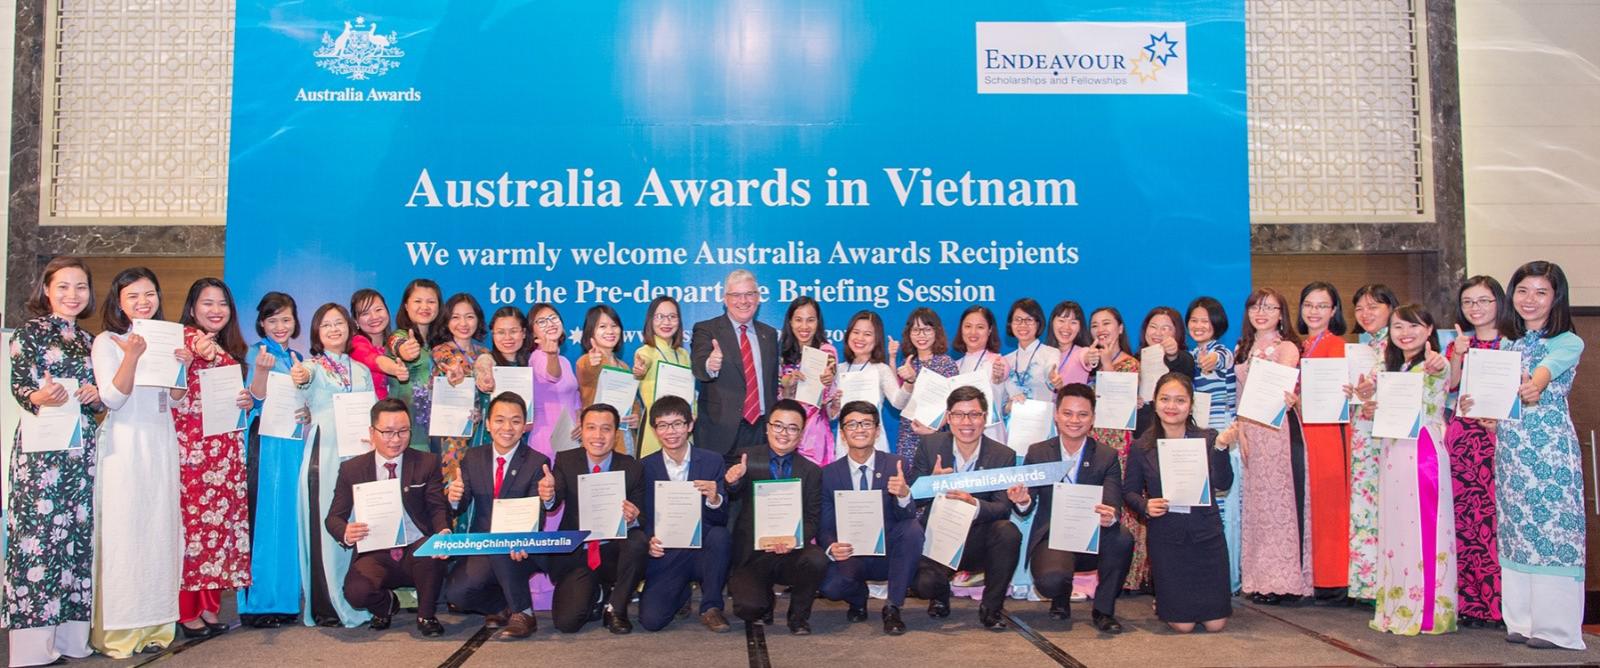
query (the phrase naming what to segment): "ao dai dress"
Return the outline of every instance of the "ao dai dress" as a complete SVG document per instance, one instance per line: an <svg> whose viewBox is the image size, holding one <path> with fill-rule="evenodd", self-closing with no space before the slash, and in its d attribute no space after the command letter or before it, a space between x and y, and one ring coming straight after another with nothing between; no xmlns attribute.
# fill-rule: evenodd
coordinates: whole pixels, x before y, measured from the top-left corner
<svg viewBox="0 0 1600 668"><path fill-rule="evenodd" d="M1148 589L1151 581L1147 545L1147 518L1132 508L1124 506L1120 520L1135 538L1134 553L1124 585L1124 589L1137 592ZM1104 428L1094 428L1090 435L1096 442L1115 448L1123 471L1127 471L1129 450L1132 446L1132 431ZM1140 365L1139 358L1121 352L1111 363L1105 365L1104 371L1138 373Z"/></svg>
<svg viewBox="0 0 1600 668"><path fill-rule="evenodd" d="M1457 588L1455 532L1449 463L1444 441L1448 370L1425 375L1421 427L1417 439L1393 438L1376 439L1380 450L1379 489L1378 572L1375 613L1370 628L1401 635L1438 634L1456 630L1457 618ZM1407 372L1426 374L1419 361Z"/></svg>
<svg viewBox="0 0 1600 668"><path fill-rule="evenodd" d="M806 420L802 434L802 439L797 449L800 454L820 466L824 466L833 461L835 454L835 437L831 424L828 407L835 398L839 396L839 390L834 384L823 387L819 406L801 402L806 410ZM794 363L781 362L779 369L779 378L800 369L798 361ZM798 381L795 385L785 387L780 383L780 398L793 398L798 385ZM837 359L837 352L833 344L825 342L820 348L831 357Z"/></svg>
<svg viewBox="0 0 1600 668"><path fill-rule="evenodd" d="M1351 461L1350 554L1347 596L1357 599L1371 600L1376 598L1378 523L1378 465L1380 451L1372 434L1372 421L1357 414L1352 419L1350 442ZM1382 360L1389 330L1385 328L1363 342L1373 348L1377 359ZM1363 375L1375 374L1380 368L1375 365Z"/></svg>
<svg viewBox="0 0 1600 668"><path fill-rule="evenodd" d="M247 461L252 502L250 515L252 536L251 586L238 592L238 609L241 615L296 615L301 612L302 576L300 558L307 535L307 519L298 512L301 472L306 446L304 435L310 426L302 425L300 438L282 438L260 434L259 420L264 398L258 397L252 409ZM264 347L275 359L275 367L266 373L251 364L245 386L250 386L259 373L290 374L294 365L303 359L299 354L268 339L257 343L253 350Z"/></svg>
<svg viewBox="0 0 1600 668"><path fill-rule="evenodd" d="M199 370L229 367L231 372L243 373L238 361L220 349L215 360L207 360L197 354L184 371L188 392L172 406L180 453L181 508L184 522L184 556L182 590L191 592L240 587L250 585L250 531L248 519L248 491L243 453L243 431L233 431L207 437L203 435L201 396ZM185 327L185 345L191 352L195 351L203 335L197 328Z"/></svg>
<svg viewBox="0 0 1600 668"><path fill-rule="evenodd" d="M348 627L358 626L371 618L369 612L351 606L343 595L343 585L353 555L325 530L323 521L330 509L340 464L339 441L334 418L333 397L337 394L373 390L372 378L366 368L345 354L325 353L311 359L307 364L311 372L309 384L300 387L312 417L300 478L302 482L298 504L300 516L311 520L303 528L309 534L302 543L301 563L304 599L307 603L303 615L305 625L312 626L324 621Z"/></svg>
<svg viewBox="0 0 1600 668"><path fill-rule="evenodd" d="M1242 419L1237 421L1239 435L1246 450L1243 460L1245 477L1241 511L1241 586L1243 591L1260 594L1289 595L1312 595L1309 523L1303 522L1298 509L1289 432L1289 421L1286 417L1278 428ZM1279 341L1259 348L1235 368L1242 394L1247 384L1250 365L1256 359L1275 359L1280 346L1285 346L1297 356L1290 366L1298 366L1298 350L1290 343Z"/></svg>

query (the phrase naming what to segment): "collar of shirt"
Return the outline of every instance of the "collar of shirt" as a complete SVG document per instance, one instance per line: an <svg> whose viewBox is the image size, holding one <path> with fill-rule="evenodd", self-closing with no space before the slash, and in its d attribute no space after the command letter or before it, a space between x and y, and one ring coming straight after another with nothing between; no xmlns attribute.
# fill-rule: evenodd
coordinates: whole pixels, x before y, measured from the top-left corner
<svg viewBox="0 0 1600 668"><path fill-rule="evenodd" d="M613 457L609 452L603 459L597 462L585 452L585 460L588 470L585 472L592 472L594 468L598 465L602 472L608 472L612 470L611 467Z"/></svg>
<svg viewBox="0 0 1600 668"><path fill-rule="evenodd" d="M692 455L692 451L686 450L681 464L674 462L671 456L663 452L663 462L669 479L680 482L687 481Z"/></svg>
<svg viewBox="0 0 1600 668"><path fill-rule="evenodd" d="M1067 472L1068 482L1076 483L1078 473L1087 444L1087 438L1080 445L1076 452L1069 457L1067 450L1064 444L1060 445L1062 462L1070 462Z"/></svg>
<svg viewBox="0 0 1600 668"><path fill-rule="evenodd" d="M392 459L386 459L381 455L374 452L376 466L377 480L388 479L388 472L385 465L391 462L396 465L395 477L399 478L403 469L403 462L404 452Z"/></svg>
<svg viewBox="0 0 1600 668"><path fill-rule="evenodd" d="M975 469L975 465L981 454L981 442L974 452L970 460L962 457L960 447L952 442L952 448L954 463L954 468L956 472L969 472Z"/></svg>
<svg viewBox="0 0 1600 668"><path fill-rule="evenodd" d="M876 458L874 454L868 457L866 462L863 463L857 462L847 456L848 462L852 483L858 482L860 471L860 467L864 465L867 468L869 481L874 478L875 470L875 462Z"/></svg>

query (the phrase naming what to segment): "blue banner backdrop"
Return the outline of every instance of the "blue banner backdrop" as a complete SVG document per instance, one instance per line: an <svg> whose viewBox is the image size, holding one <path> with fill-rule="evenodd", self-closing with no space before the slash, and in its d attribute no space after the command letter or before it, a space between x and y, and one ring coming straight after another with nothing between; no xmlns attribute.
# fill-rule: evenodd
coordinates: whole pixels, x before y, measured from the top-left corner
<svg viewBox="0 0 1600 668"><path fill-rule="evenodd" d="M825 304L826 325L837 333L858 308L878 309L897 339L909 309L929 304L948 321L971 302L990 305L1002 320L1011 300L1032 295L1048 308L1061 299L1121 307L1132 339L1146 309L1211 293L1237 309L1249 285L1243 0L1155 0L1117 7L1098 0L1043 0L1003 5L952 0L798 1L682 0L452 2L388 0L384 2L240 2L237 23L226 276L245 312L269 289L294 294L305 318L322 301L346 303L353 289L376 286L398 311L400 288L412 277L433 277L449 293L471 291L489 312L502 303L557 302L571 330L593 303L616 304L628 329L640 328L645 304L663 289L684 301L685 325L720 312L720 280L734 267L755 270L766 294L761 317L777 325L787 301L807 291Z"/></svg>

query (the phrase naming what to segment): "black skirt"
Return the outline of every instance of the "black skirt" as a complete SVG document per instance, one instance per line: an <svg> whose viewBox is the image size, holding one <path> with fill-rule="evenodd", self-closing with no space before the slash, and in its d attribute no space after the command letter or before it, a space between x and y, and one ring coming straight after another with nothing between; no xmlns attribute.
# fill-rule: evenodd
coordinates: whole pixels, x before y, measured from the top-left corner
<svg viewBox="0 0 1600 668"><path fill-rule="evenodd" d="M1172 543L1151 540L1148 545L1150 567L1156 598L1157 617L1164 622L1179 623L1196 623L1229 617L1231 613L1231 597L1228 554L1219 519L1214 514L1209 517L1171 518L1182 521L1209 521L1218 523L1217 532L1202 532L1207 536L1194 542Z"/></svg>

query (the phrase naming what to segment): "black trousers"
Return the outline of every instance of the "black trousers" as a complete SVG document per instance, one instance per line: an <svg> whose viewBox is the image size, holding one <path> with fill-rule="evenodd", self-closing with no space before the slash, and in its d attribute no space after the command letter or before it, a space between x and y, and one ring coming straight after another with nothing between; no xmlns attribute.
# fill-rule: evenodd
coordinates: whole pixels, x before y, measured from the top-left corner
<svg viewBox="0 0 1600 668"><path fill-rule="evenodd" d="M508 610L515 612L532 609L532 602L528 581L535 572L548 571L545 556L530 556L520 561L513 561L508 554L469 556L459 561L444 582L444 594L447 602L461 610L481 614L495 614Z"/></svg>
<svg viewBox="0 0 1600 668"><path fill-rule="evenodd" d="M1041 597L1047 600L1062 599L1063 606L1071 593L1074 572L1096 570L1099 578L1094 597L1093 609L1107 615L1115 615L1115 601L1130 567L1134 548L1134 540L1130 532L1119 523L1109 527L1101 527L1099 554L1076 553L1049 549L1047 536L1036 544L1030 554L1030 568L1035 588Z"/></svg>
<svg viewBox="0 0 1600 668"><path fill-rule="evenodd" d="M566 633L578 632L588 620L603 586L611 588L608 602L616 614L626 615L633 592L641 580L645 561L648 557L648 539L640 528L629 529L626 539L606 541L601 544L599 569L590 570L588 563L588 544L581 545L575 552L548 557L549 575L555 586L552 601L552 617L557 630Z"/></svg>
<svg viewBox="0 0 1600 668"><path fill-rule="evenodd" d="M390 609L393 589L409 586L414 587L417 593L419 618L434 618L438 597L445 574L445 562L431 557L418 557L413 553L425 542L425 538L407 546L401 559L397 561L392 558L389 550L379 550L357 555L352 562L343 585L345 599L354 607L367 610L376 616L391 615L396 611Z"/></svg>
<svg viewBox="0 0 1600 668"><path fill-rule="evenodd" d="M982 571L984 575L984 587L982 595L982 607L996 611L1002 608L1022 551L1020 530L1008 519L975 524L971 528L957 569L953 569L927 558L920 559L912 590L917 597L933 600L948 600L951 593L950 579L957 570L969 571Z"/></svg>
<svg viewBox="0 0 1600 668"><path fill-rule="evenodd" d="M734 614L747 622L753 622L764 617L774 606L773 585L780 584L791 587L791 600L787 616L789 622L808 621L819 586L827 570L828 560L822 549L814 545L807 544L802 547L782 555L764 551L752 553L739 565L734 568L728 580L728 590Z"/></svg>

